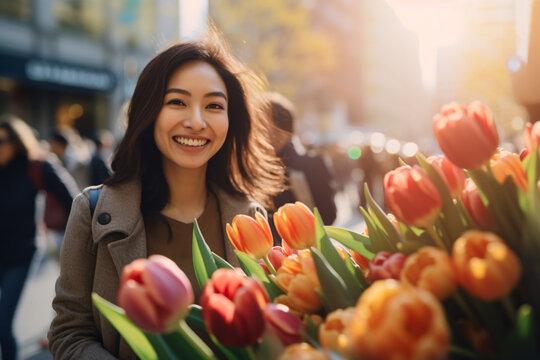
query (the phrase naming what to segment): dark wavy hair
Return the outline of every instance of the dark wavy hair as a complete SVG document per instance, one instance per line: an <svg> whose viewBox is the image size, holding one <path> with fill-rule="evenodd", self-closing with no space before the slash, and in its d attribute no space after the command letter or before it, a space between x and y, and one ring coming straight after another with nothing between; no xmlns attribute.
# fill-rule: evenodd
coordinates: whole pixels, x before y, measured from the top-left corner
<svg viewBox="0 0 540 360"><path fill-rule="evenodd" d="M263 96L264 81L246 67L229 52L222 37L215 29L211 29L202 40L191 42L181 42L166 49L149 62L140 75L129 106L128 115L128 125L124 136L115 153L112 163L113 175L105 184L113 186L137 177L141 179L142 191L141 210L146 214L158 213L168 203L170 192L163 172L161 156L154 139L154 125L162 106L167 84L172 74L177 68L190 61L204 61L214 68L225 83L228 95L228 108L229 128L225 142L221 148L209 161L206 179L231 194L242 194L250 196L268 208L272 207L271 197L282 190L284 178L283 168L270 143L269 132L270 121L266 115L266 103Z"/></svg>

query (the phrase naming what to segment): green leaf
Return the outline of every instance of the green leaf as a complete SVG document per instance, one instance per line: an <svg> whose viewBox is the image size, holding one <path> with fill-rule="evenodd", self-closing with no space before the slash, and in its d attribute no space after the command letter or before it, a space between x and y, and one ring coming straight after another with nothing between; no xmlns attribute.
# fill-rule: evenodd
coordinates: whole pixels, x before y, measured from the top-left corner
<svg viewBox="0 0 540 360"><path fill-rule="evenodd" d="M315 347L319 347L319 342L318 329L316 325L314 323L310 316L305 316L305 321L307 329L307 333L304 339L308 341L311 345Z"/></svg>
<svg viewBox="0 0 540 360"><path fill-rule="evenodd" d="M371 247L371 242L370 238L349 230L329 226L325 226L325 228L330 237L335 240L347 247L364 256L370 260L376 255L366 248Z"/></svg>
<svg viewBox="0 0 540 360"><path fill-rule="evenodd" d="M367 249L371 251L375 254L382 251L394 252L386 240L384 236L379 229L367 211L362 207L360 207L360 210L365 222L368 229L371 246L372 247Z"/></svg>
<svg viewBox="0 0 540 360"><path fill-rule="evenodd" d="M214 259L215 263L218 268L225 268L234 270L234 267L230 264L224 259L218 255L216 253L212 252L212 255Z"/></svg>
<svg viewBox="0 0 540 360"><path fill-rule="evenodd" d="M204 239L201 232L196 219L195 218L193 225L193 234L192 247L193 263L195 272L200 289L203 289L204 285L208 279L210 279L213 273L218 268L211 251Z"/></svg>
<svg viewBox="0 0 540 360"><path fill-rule="evenodd" d="M523 304L518 310L514 325L505 345L505 352L509 355L513 355L514 357L519 354L521 358L526 354L532 357L532 356L536 351L536 345L535 341L536 337L536 329L534 317L534 312L531 306L527 304Z"/></svg>
<svg viewBox="0 0 540 360"><path fill-rule="evenodd" d="M370 284L369 283L365 277L362 271L358 265L357 265L349 254L347 254L347 257L345 262L347 267L359 282L362 289L362 291L368 288Z"/></svg>
<svg viewBox="0 0 540 360"><path fill-rule="evenodd" d="M247 275L257 278L264 285L271 302L278 296L285 293L276 285L273 282L268 275L260 265L252 258L247 254L235 249L234 251L239 261L241 267Z"/></svg>
<svg viewBox="0 0 540 360"><path fill-rule="evenodd" d="M195 360L197 359L187 356L185 356L190 354L185 354L184 348L180 347L178 343L173 344L178 347L177 349L170 347L168 343L166 342L164 338L167 335L159 335L147 334L148 339L158 354L158 358L161 360L176 360L180 359L180 354L182 357L182 359L191 359ZM175 354L175 350L177 351Z"/></svg>
<svg viewBox="0 0 540 360"><path fill-rule="evenodd" d="M188 314L185 319L185 320L191 328L200 329L205 329L205 326L204 321L202 317L202 309L201 305L193 304L189 306L190 309Z"/></svg>
<svg viewBox="0 0 540 360"><path fill-rule="evenodd" d="M92 293L92 298L93 302L97 308L108 320L113 326L117 330L130 346L137 356L143 360L158 360L158 355L148 339L145 333L136 326L127 318L123 309L113 304L101 297L96 293Z"/></svg>
<svg viewBox="0 0 540 360"><path fill-rule="evenodd" d="M312 247L311 252L316 269L318 278L324 295L332 311L337 309L349 307L354 305L356 298L353 298L346 288L344 281L334 269L330 265L318 249Z"/></svg>
<svg viewBox="0 0 540 360"><path fill-rule="evenodd" d="M314 209L315 221L315 230L318 249L324 257L345 283L346 289L353 299L357 300L360 296L363 290L359 280L355 277L355 273L349 270L335 247L332 243L325 229L319 212L317 208Z"/></svg>
<svg viewBox="0 0 540 360"><path fill-rule="evenodd" d="M364 191L367 202L369 205L370 211L374 214L378 221L385 231L388 237L388 241L391 246L394 250L393 252L397 252L397 244L404 242L400 234L393 224L388 218L384 212L380 207L373 199L368 186L366 182L364 185Z"/></svg>

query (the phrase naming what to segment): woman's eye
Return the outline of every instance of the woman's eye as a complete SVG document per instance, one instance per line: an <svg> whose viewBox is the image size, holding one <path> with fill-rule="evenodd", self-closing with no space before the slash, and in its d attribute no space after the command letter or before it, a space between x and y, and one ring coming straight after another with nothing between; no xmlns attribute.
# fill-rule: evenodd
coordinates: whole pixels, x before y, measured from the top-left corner
<svg viewBox="0 0 540 360"><path fill-rule="evenodd" d="M167 104L174 105L185 105L184 102L178 99L172 99L168 101Z"/></svg>
<svg viewBox="0 0 540 360"><path fill-rule="evenodd" d="M213 103L208 105L207 104L207 108L212 109L218 109L223 110L224 108L224 106L218 103Z"/></svg>

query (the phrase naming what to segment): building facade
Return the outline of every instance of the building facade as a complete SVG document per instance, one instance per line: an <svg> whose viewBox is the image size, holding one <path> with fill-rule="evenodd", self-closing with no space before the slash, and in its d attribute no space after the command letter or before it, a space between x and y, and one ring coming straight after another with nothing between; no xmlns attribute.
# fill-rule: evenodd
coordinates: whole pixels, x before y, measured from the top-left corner
<svg viewBox="0 0 540 360"><path fill-rule="evenodd" d="M178 0L111 0L21 0L0 2L0 114L11 113L24 119L38 131L41 137L46 138L54 128L72 127L88 137L100 129L113 130L118 137L121 133L121 110L132 94L138 75L147 62L160 50L178 38Z"/></svg>

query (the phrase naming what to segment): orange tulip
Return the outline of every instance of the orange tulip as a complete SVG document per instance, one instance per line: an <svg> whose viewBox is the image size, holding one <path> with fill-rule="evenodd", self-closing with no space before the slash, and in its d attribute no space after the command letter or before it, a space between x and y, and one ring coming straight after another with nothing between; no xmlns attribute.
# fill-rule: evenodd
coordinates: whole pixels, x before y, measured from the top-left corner
<svg viewBox="0 0 540 360"><path fill-rule="evenodd" d="M353 307L336 310L328 314L323 324L319 328L319 339L321 346L329 350L333 350L346 357L348 342L345 332L354 317L356 309Z"/></svg>
<svg viewBox="0 0 540 360"><path fill-rule="evenodd" d="M489 301L500 299L506 296L511 292L518 282L521 275L521 264L515 253L509 249L502 239L493 233L476 230L470 230L463 233L461 237L457 239L453 246L452 257L460 285L472 294L482 300Z"/></svg>
<svg viewBox="0 0 540 360"><path fill-rule="evenodd" d="M376 254L369 264L369 271L367 279L370 283L372 283L379 280L383 280L392 278L396 280L400 278L400 273L404 265L406 259L406 255L402 253L391 253L382 251Z"/></svg>
<svg viewBox="0 0 540 360"><path fill-rule="evenodd" d="M184 273L172 260L161 255L153 255L146 259L138 259L124 267L121 277L118 298L118 303L125 311L128 318L140 328L149 333L167 333L177 329L180 321L186 316L189 310L188 306L194 302L194 295L190 281Z"/></svg>
<svg viewBox="0 0 540 360"><path fill-rule="evenodd" d="M358 253L351 249L350 251L353 261L357 264L364 275L366 278L369 272L369 268L370 260L364 256Z"/></svg>
<svg viewBox="0 0 540 360"><path fill-rule="evenodd" d="M286 348L283 354L279 356L278 360L328 360L331 358L324 353L324 352L317 350L308 344L306 343L296 344L290 345Z"/></svg>
<svg viewBox="0 0 540 360"><path fill-rule="evenodd" d="M315 219L313 214L309 208L304 204L300 202L296 202L293 204L289 203L282 206L274 213L273 218L276 229L281 237L285 240L288 245L294 249L299 250L304 249L308 249L315 244Z"/></svg>
<svg viewBox="0 0 540 360"><path fill-rule="evenodd" d="M229 238L234 247L238 250L256 257L257 258L264 258L273 246L273 240L269 224L265 218L257 212L255 215L255 219L246 215L236 215L232 222L232 226L229 224L226 225L226 231Z"/></svg>
<svg viewBox="0 0 540 360"><path fill-rule="evenodd" d="M488 229L494 227L494 221L491 214L483 202L480 195L476 185L470 178L466 179L464 188L461 195L461 199L468 213L477 226Z"/></svg>
<svg viewBox="0 0 540 360"><path fill-rule="evenodd" d="M276 274L275 283L287 294L276 297L275 302L283 304L287 306L293 311L299 314L312 313L321 309L322 305L316 291L321 289L317 276L313 258L308 250L303 250L297 255L294 254L283 260L282 265Z"/></svg>
<svg viewBox="0 0 540 360"><path fill-rule="evenodd" d="M463 169L458 167L451 162L447 157L441 155L439 156L432 156L427 158L427 160L433 167L443 179L451 194L455 198L459 197L463 188L466 175Z"/></svg>
<svg viewBox="0 0 540 360"><path fill-rule="evenodd" d="M502 148L498 148L496 153L490 158L490 166L495 177L499 183L504 183L507 177L511 176L514 182L523 192L527 192L528 182L527 174L521 163L519 155L508 152Z"/></svg>
<svg viewBox="0 0 540 360"><path fill-rule="evenodd" d="M361 296L356 307L356 312L346 332L349 340L349 352L354 358L369 359L440 359L446 356L449 345L449 330L442 306L433 295L426 291L401 284L397 281L393 279L375 282Z"/></svg>
<svg viewBox="0 0 540 360"><path fill-rule="evenodd" d="M472 169L478 167L487 162L498 146L499 138L496 127L491 115L486 107L481 103L477 101L471 103L467 108L455 102L443 106L441 113L434 117L434 133L441 149L451 162L459 167L467 169Z"/></svg>
<svg viewBox="0 0 540 360"><path fill-rule="evenodd" d="M433 225L441 210L442 206L442 201L439 192L429 177L421 169L403 166L387 173L384 178L384 189L385 199L388 206L397 219L409 225L425 228Z"/></svg>
<svg viewBox="0 0 540 360"><path fill-rule="evenodd" d="M426 246L421 248L416 252L408 257L401 272L401 282L409 284L421 289L427 290L440 300L444 299L455 292L457 289L457 280L452 261L448 253L438 248L430 246Z"/></svg>
<svg viewBox="0 0 540 360"><path fill-rule="evenodd" d="M529 154L533 152L536 145L539 149L540 151L540 122L535 122L534 125L529 123L526 126L524 130L524 142Z"/></svg>

